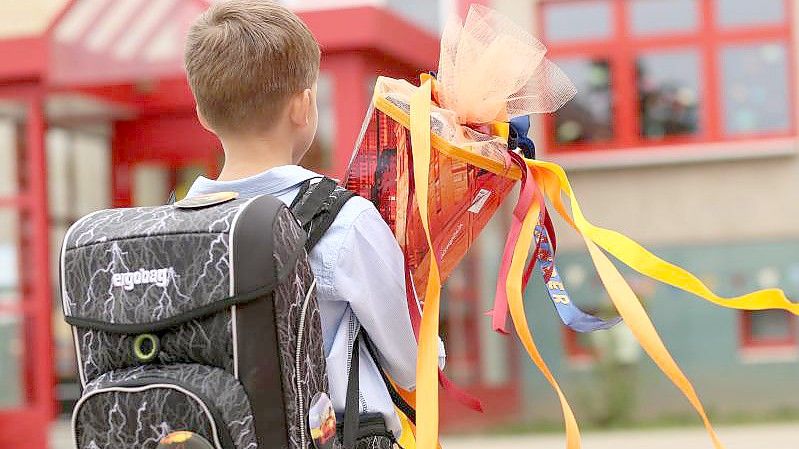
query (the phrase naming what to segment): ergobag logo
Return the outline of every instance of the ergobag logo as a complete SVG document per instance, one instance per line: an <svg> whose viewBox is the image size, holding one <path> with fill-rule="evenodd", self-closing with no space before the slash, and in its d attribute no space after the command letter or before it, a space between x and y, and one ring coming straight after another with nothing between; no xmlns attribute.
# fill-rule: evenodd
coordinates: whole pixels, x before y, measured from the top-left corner
<svg viewBox="0 0 799 449"><path fill-rule="evenodd" d="M175 272L173 267L157 269L140 269L137 271L122 273L114 273L112 277L112 283L113 287L120 287L127 291L131 291L135 286L143 284L154 284L160 287L166 287L169 283Z"/></svg>

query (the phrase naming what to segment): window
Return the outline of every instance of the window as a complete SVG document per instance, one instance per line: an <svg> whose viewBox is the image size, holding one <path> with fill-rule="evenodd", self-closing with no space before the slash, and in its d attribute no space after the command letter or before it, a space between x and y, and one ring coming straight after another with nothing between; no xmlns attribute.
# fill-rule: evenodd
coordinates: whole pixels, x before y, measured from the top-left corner
<svg viewBox="0 0 799 449"><path fill-rule="evenodd" d="M701 101L699 90L699 53L694 50L679 49L645 53L636 60L636 71L638 82L638 99L639 135L645 139L660 139L667 136L692 135L700 131L699 108Z"/></svg>
<svg viewBox="0 0 799 449"><path fill-rule="evenodd" d="M567 358L570 362L577 364L588 364L592 363L596 360L597 356L592 339L592 333L579 333L566 326L562 326L563 331L564 345Z"/></svg>
<svg viewBox="0 0 799 449"><path fill-rule="evenodd" d="M718 11L718 22L720 26L727 27L777 24L784 22L786 13L786 3L782 0L759 0L755 1L747 0L716 0Z"/></svg>
<svg viewBox="0 0 799 449"><path fill-rule="evenodd" d="M729 93L723 99L725 123L725 132L732 134L774 131L788 128L790 121L790 102L786 94L788 90L787 57L788 59L786 44L779 42L766 42L762 43L725 46L722 50L722 90Z"/></svg>
<svg viewBox="0 0 799 449"><path fill-rule="evenodd" d="M556 115L556 142L561 143L584 142L607 142L613 137L609 60L600 58L594 59L573 58L558 61L560 67L575 84L581 94L563 107Z"/></svg>
<svg viewBox="0 0 799 449"><path fill-rule="evenodd" d="M559 42L566 41L586 41L592 39L599 39L611 37L611 21L612 14L611 5L603 1L575 1L571 2L554 3L545 9L544 14L548 39Z"/></svg>
<svg viewBox="0 0 799 449"><path fill-rule="evenodd" d="M633 0L630 4L630 11L631 17L630 24L633 34L637 36L656 35L668 32L689 32L697 28L699 12L696 6L696 0Z"/></svg>
<svg viewBox="0 0 799 449"><path fill-rule="evenodd" d="M111 206L111 156L109 135L101 128L51 126L46 134L48 195L50 220L51 272L50 279L54 282L53 291L59 291L58 283L60 271L59 261L62 242L68 228L82 216L91 212ZM61 319L53 320L54 359L57 377L60 383L59 388L67 388L77 382L77 370L75 362L75 350L70 326ZM61 313L61 301L58 295L54 295L53 309L57 315ZM69 401L77 397L78 393L68 392L61 400ZM163 201L163 196L157 200Z"/></svg>
<svg viewBox="0 0 799 449"><path fill-rule="evenodd" d="M715 142L766 137L785 137L794 133L793 64L790 18L786 0L546 0L541 3L540 26L550 56L578 87L578 96L559 111L545 119L546 144L556 150L639 148L646 146L695 142Z"/></svg>
<svg viewBox="0 0 799 449"><path fill-rule="evenodd" d="M795 318L788 312L780 310L766 310L762 311L741 311L741 346L743 350L772 349L796 349L799 345L797 338L797 327Z"/></svg>

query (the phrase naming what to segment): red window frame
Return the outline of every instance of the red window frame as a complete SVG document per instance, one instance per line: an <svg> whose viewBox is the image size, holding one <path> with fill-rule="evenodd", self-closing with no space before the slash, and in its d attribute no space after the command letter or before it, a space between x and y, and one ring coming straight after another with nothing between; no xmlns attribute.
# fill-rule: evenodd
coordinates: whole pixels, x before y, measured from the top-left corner
<svg viewBox="0 0 799 449"><path fill-rule="evenodd" d="M772 310L771 313L784 313L789 326L789 332L784 338L766 339L760 339L755 337L752 333L752 311L742 311L739 313L740 333L740 346L742 350L783 349L799 349L799 343L797 339L799 332L797 328L797 321L794 316L788 312L779 310Z"/></svg>
<svg viewBox="0 0 799 449"><path fill-rule="evenodd" d="M566 326L562 326L562 331L565 351L568 361L580 364L592 363L596 361L597 357L595 348L586 346L581 343L579 333Z"/></svg>
<svg viewBox="0 0 799 449"><path fill-rule="evenodd" d="M723 28L717 25L716 0L697 0L697 28L691 31L665 32L650 36L635 36L629 23L630 5L627 0L543 0L537 11L537 24L548 50L548 57L552 59L581 57L607 59L610 64L611 92L611 125L614 137L606 141L557 144L553 137L554 113L543 118L545 146L559 153L574 151L642 148L695 143L715 143L756 139L792 137L796 134L795 66L794 45L792 33L793 1L785 0L785 19L779 24L757 25ZM724 116L721 92L721 74L719 55L722 48L730 44L748 44L781 40L786 46L790 120L788 130L726 135L724 131ZM641 136L638 112L638 96L635 63L638 56L647 52L676 49L696 49L700 56L699 79L701 103L699 132L695 135L669 136L659 139L647 139ZM546 9L555 4L598 2L610 5L613 20L609 38L551 42L547 40Z"/></svg>

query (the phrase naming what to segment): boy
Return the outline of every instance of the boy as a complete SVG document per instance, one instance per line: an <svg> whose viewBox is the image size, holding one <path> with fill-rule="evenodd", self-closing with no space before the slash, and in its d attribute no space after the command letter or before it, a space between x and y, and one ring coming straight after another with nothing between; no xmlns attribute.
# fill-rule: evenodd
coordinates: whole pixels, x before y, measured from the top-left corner
<svg viewBox="0 0 799 449"><path fill-rule="evenodd" d="M230 0L215 3L194 23L187 38L185 63L190 86L195 97L199 121L221 140L225 154L225 163L218 180L199 177L189 191L189 196L222 191L237 191L243 197L270 193L290 205L304 181L321 176L296 165L311 145L317 128L316 82L319 73L320 49L310 32L297 16L278 4L264 0ZM403 257L391 231L372 204L363 198L355 197L344 206L331 227L309 255L317 282L331 399L337 412L342 413L345 405L349 351L359 322L379 349L382 366L400 386L411 390L415 384L416 343L407 309ZM360 354L360 412L382 412L388 429L399 439L401 425L375 363L362 347Z"/></svg>

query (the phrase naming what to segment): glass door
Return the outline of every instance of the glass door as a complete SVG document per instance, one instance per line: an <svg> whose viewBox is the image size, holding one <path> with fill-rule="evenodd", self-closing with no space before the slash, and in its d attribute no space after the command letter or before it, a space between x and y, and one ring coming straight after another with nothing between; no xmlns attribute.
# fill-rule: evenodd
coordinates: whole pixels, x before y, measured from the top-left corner
<svg viewBox="0 0 799 449"><path fill-rule="evenodd" d="M219 161L216 157L211 156L204 158L191 159L180 161L157 160L153 159L136 161L131 168L131 206L153 206L165 203L171 192L175 192L177 200L185 197L194 181L198 176L215 177L218 173L220 165Z"/></svg>
<svg viewBox="0 0 799 449"><path fill-rule="evenodd" d="M57 382L56 395L62 418L68 417L80 395L80 387L77 370L72 328L64 320L59 289L60 253L63 239L69 227L81 217L97 210L109 208L111 204L110 171L110 129L106 122L95 123L75 121L58 126L52 122L46 134L48 199L49 205L49 222L51 241L51 278L53 287L52 326L54 349L54 365Z"/></svg>
<svg viewBox="0 0 799 449"><path fill-rule="evenodd" d="M49 273L49 236L47 218L47 205L44 139L45 128L41 97L34 91L29 93L19 88L11 97L0 97L0 447L35 449L46 448L50 422L55 412L51 331L51 287Z"/></svg>

